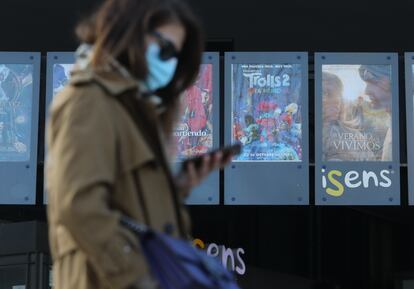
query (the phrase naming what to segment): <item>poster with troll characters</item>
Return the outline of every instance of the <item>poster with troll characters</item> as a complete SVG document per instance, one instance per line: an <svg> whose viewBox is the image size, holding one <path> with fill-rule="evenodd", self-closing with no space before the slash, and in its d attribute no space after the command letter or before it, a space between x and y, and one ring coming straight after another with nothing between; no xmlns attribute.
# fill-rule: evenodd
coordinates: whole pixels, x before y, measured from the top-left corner
<svg viewBox="0 0 414 289"><path fill-rule="evenodd" d="M302 107L300 94L301 90L301 66L297 64L232 64L232 141L243 143L243 152L232 161L296 162L302 160Z"/></svg>

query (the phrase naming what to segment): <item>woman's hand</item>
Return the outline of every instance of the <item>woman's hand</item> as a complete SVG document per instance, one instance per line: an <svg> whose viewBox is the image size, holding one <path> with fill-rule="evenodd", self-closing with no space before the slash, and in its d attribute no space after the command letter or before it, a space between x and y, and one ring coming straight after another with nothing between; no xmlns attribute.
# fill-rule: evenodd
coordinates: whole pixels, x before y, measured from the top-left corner
<svg viewBox="0 0 414 289"><path fill-rule="evenodd" d="M214 170L222 168L228 164L231 160L232 156L230 155L223 159L223 152L219 151L213 154L205 154L202 158L201 165L196 166L194 161L187 161L185 166L181 170L176 177L176 183L178 190L182 193L184 197L187 197L193 188L197 186Z"/></svg>

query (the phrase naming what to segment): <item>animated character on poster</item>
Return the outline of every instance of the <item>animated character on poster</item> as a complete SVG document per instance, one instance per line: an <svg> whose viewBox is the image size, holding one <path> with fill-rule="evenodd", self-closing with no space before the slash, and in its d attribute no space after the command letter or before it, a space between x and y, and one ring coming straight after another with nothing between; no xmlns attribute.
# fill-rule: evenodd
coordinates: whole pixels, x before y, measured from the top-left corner
<svg viewBox="0 0 414 289"><path fill-rule="evenodd" d="M213 145L212 133L213 135L212 118L212 64L206 64L201 66L199 77L194 86L190 87L185 93L182 103L182 112L180 121L174 132L176 149L172 150L177 152L177 160L181 160L185 158L198 155L207 152Z"/></svg>
<svg viewBox="0 0 414 289"><path fill-rule="evenodd" d="M276 112L277 104L273 102L262 101L258 104L257 111L258 119L256 119L256 123L258 124L261 129L261 134L260 141L262 142L266 141L273 142L275 141L275 137L277 137L277 118L274 117L274 113Z"/></svg>
<svg viewBox="0 0 414 289"><path fill-rule="evenodd" d="M301 139L302 137L301 124L300 98L301 76L299 65L248 64L233 64L233 86L232 90L233 98L233 141L239 141L244 145L242 154L234 161L300 161L302 157Z"/></svg>
<svg viewBox="0 0 414 289"><path fill-rule="evenodd" d="M323 136L322 140L323 150L322 156L324 161L392 161L391 111L391 83L390 66L386 65L323 65L322 84Z"/></svg>
<svg viewBox="0 0 414 289"><path fill-rule="evenodd" d="M0 160L7 161L21 161L28 160L29 155L31 120L32 90L32 67L29 65L0 65Z"/></svg>

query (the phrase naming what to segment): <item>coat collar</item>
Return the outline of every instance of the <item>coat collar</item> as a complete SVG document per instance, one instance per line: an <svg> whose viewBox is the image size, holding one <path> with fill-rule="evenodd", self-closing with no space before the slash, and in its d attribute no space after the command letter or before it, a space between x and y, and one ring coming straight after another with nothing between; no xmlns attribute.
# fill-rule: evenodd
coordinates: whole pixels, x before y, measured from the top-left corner
<svg viewBox="0 0 414 289"><path fill-rule="evenodd" d="M89 67L82 69L77 69L76 66L71 75L70 84L75 85L75 86L89 83L94 82L98 83L102 87L111 95L119 95L127 91L140 89L141 92L143 89L137 81L131 78L127 78L119 72L115 70L108 68L94 69Z"/></svg>
<svg viewBox="0 0 414 289"><path fill-rule="evenodd" d="M154 106L157 114L162 114L166 109L160 97L154 94L147 94L148 90L146 86L143 82L138 81L130 76L129 73L123 73L122 69L108 65L107 67L95 69L88 66L84 68L80 69L75 64L75 68L72 71L70 81L69 83L76 86L94 82L104 89L109 95L118 96L128 91L134 91L139 92L139 95L146 95L145 99Z"/></svg>

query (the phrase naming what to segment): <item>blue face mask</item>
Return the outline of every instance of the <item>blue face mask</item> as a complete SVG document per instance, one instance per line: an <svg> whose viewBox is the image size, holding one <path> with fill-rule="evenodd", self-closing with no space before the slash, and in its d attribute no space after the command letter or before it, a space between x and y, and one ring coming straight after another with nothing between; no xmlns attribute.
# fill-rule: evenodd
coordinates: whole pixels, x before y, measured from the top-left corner
<svg viewBox="0 0 414 289"><path fill-rule="evenodd" d="M160 59L160 46L156 43L152 43L148 45L146 53L146 60L148 68L148 75L145 81L146 87L151 91L155 91L163 87L167 86L174 76L178 61L176 57L173 57L167 60Z"/></svg>

